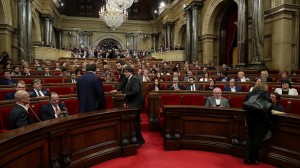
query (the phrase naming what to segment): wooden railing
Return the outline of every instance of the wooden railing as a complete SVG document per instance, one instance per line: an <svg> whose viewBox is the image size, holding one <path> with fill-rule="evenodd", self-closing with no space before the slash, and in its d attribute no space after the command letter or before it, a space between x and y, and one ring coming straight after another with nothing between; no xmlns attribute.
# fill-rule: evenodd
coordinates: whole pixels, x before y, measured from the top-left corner
<svg viewBox="0 0 300 168"><path fill-rule="evenodd" d="M178 150L183 149L202 150L230 154L237 157L242 157L245 149L241 144L246 140L246 132L244 111L240 109L224 108L215 108L195 106L164 106L164 147L168 150ZM291 114L275 114L273 120L272 137L268 140L264 142L260 151L260 161L269 163L278 167L293 168L300 167L300 148L299 144L300 138L300 116Z"/></svg>
<svg viewBox="0 0 300 168"><path fill-rule="evenodd" d="M67 116L68 117L54 119L37 123L0 134L0 167L29 167L33 168L64 167L88 167L107 160L117 157L135 155L137 152L137 147L134 140L135 122L135 109L110 109L82 114Z"/></svg>

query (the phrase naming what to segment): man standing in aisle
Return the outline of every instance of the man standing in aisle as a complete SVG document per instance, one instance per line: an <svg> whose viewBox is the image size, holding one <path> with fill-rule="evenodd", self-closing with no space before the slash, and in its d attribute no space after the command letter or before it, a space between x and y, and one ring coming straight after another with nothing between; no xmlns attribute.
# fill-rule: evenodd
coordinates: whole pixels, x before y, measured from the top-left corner
<svg viewBox="0 0 300 168"><path fill-rule="evenodd" d="M96 64L88 64L87 67L87 73L84 75L77 78L77 84L76 82L77 90L77 95L79 103L79 113L91 112L97 110L106 109L106 102L105 98L103 85L101 80L96 74L96 68L97 70Z"/></svg>
<svg viewBox="0 0 300 168"><path fill-rule="evenodd" d="M125 76L128 81L124 89L125 89L124 96L124 101L125 99L124 106L126 108L137 108L136 115L136 129L137 145L140 146L144 143L145 143L144 139L141 133L140 119L140 115L143 105L143 101L141 93L141 86L139 78L133 75L134 71L134 69L130 66L125 66L123 70Z"/></svg>

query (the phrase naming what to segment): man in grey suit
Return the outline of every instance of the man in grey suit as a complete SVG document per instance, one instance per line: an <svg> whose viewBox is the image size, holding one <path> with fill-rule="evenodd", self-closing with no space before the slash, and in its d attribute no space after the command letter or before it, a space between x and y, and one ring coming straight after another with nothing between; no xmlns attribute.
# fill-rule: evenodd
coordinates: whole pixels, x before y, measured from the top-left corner
<svg viewBox="0 0 300 168"><path fill-rule="evenodd" d="M213 89L213 96L208 97L206 100L205 106L223 107L230 107L228 99L227 99L223 97L222 96L222 90L219 88L217 87Z"/></svg>
<svg viewBox="0 0 300 168"><path fill-rule="evenodd" d="M141 133L140 118L140 114L143 107L143 99L141 93L141 86L139 78L133 75L134 71L134 69L130 66L125 66L123 70L124 70L124 74L128 81L125 89L124 96L124 100L125 100L124 104L124 108L137 108L136 115L136 129L135 127L137 143L138 147L145 143L144 139Z"/></svg>

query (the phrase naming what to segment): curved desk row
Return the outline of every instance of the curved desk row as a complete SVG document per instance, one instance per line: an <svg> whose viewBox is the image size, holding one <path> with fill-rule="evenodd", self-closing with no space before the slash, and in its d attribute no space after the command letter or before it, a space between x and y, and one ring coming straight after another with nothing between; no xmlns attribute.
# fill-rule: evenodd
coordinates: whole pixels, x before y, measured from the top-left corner
<svg viewBox="0 0 300 168"><path fill-rule="evenodd" d="M91 166L103 161L122 156L136 155L137 149L135 142L135 115L136 111L133 109L110 109L65 117L41 122L0 134L0 167L29 167L33 168L64 167L86 167Z"/></svg>
<svg viewBox="0 0 300 168"><path fill-rule="evenodd" d="M212 108L200 106L170 106L164 106L164 147L168 150L193 149L224 153L239 157L243 157L244 149L242 142L246 140L247 134L247 130L245 126L245 122L244 111L240 109ZM264 142L260 151L260 160L279 167L284 167L295 168L300 166L300 116L291 114L275 114L272 132L272 137L268 140Z"/></svg>

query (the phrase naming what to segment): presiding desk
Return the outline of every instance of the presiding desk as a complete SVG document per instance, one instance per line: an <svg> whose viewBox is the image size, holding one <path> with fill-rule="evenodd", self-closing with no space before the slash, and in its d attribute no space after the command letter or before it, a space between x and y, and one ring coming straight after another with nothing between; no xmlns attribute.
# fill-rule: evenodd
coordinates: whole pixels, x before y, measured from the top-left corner
<svg viewBox="0 0 300 168"><path fill-rule="evenodd" d="M247 131L245 125L245 111L240 109L226 108L216 108L199 106L167 105L164 108L164 146L166 150L176 150L185 149L202 150L230 154L237 157L242 157L245 149L241 142L246 141ZM272 137L269 139L263 142L259 155L260 161L269 163L278 167L289 168L293 168L300 167L300 116L293 114L286 114L273 114L273 122Z"/></svg>
<svg viewBox="0 0 300 168"><path fill-rule="evenodd" d="M35 168L64 167L88 167L107 160L118 157L125 156L135 155L137 151L135 132L135 109L110 109L82 114L72 115L66 117L54 119L37 123L3 133L0 134L0 167L14 167L18 168L25 167Z"/></svg>

